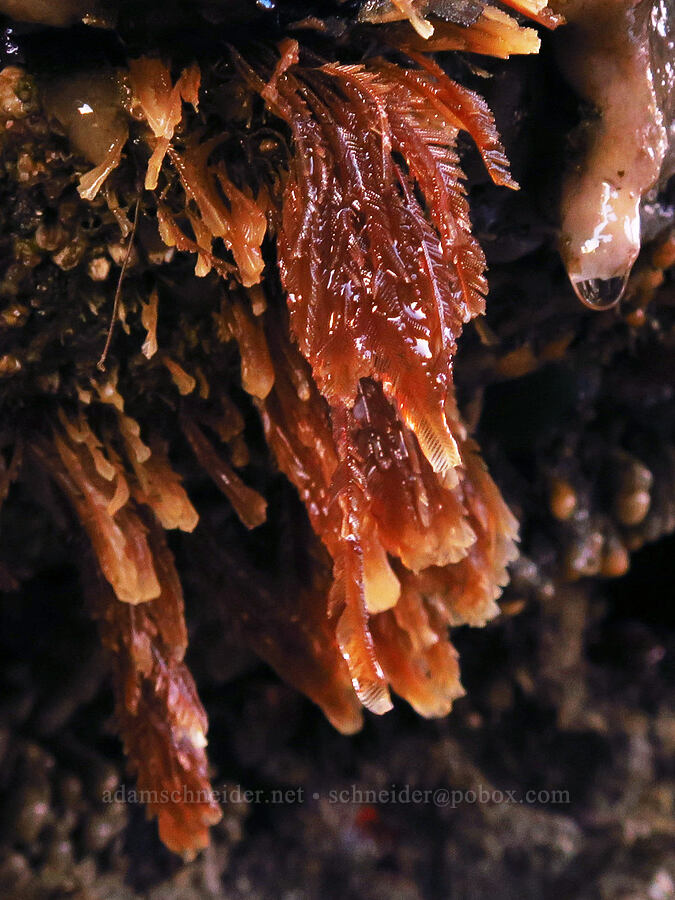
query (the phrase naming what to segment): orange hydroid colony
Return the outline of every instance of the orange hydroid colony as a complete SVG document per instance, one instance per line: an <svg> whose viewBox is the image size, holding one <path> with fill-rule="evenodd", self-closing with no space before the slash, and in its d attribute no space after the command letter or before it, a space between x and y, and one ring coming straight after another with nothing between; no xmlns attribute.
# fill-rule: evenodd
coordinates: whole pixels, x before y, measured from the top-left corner
<svg viewBox="0 0 675 900"><path fill-rule="evenodd" d="M142 305L143 361L150 372L169 374L186 445L249 530L265 522L268 500L238 473L248 459L241 414L229 396L229 382L216 376L223 347L235 340L239 353L239 387L254 400L270 454L298 493L316 538L305 574L281 605L259 610L252 601L242 620L255 623L254 647L271 665L320 705L334 725L347 734L360 728L363 707L382 714L391 708L391 689L425 716L443 716L463 690L448 628L465 623L480 626L493 616L516 550L517 524L490 477L457 409L452 365L463 326L484 311L487 286L483 251L473 236L456 143L461 131L471 136L494 183L516 189L488 107L480 96L451 79L429 53L442 49L504 56L538 51L538 34L501 9L484 5L468 22L436 16L436 2L363 3L359 27L376 29L381 53L356 62L324 61L290 37L275 48L231 51L232 102L265 118L271 156L264 175L245 181L241 164L231 167L232 149L200 113L204 85L196 62L177 72L162 58L138 57L109 76L106 101L114 112L106 117L91 100L98 127L108 126L108 150L95 156L78 146L92 166L78 183L82 200L104 202L120 222L128 261L141 205L140 228L154 227L155 258L175 251L194 254L196 276L219 277L220 305L210 311L210 368L189 361L190 334L177 346L161 345L162 296L151 288ZM53 418L48 431L25 443L24 454L66 497L87 536L90 550L82 564L86 592L113 662L118 722L131 768L143 791L181 791L184 784L204 801L149 804L166 846L189 857L205 845L219 811L209 794L205 714L183 659L187 644L182 589L164 530L193 531L199 519L160 435L144 431L127 407L114 357L103 357L101 368ZM136 168L137 204L119 204L113 174L130 160ZM543 2L504 4L546 26L558 24ZM114 312L124 319L124 284L120 284ZM61 111L61 126L73 142L73 122ZM5 89L16 75L4 70Z"/></svg>

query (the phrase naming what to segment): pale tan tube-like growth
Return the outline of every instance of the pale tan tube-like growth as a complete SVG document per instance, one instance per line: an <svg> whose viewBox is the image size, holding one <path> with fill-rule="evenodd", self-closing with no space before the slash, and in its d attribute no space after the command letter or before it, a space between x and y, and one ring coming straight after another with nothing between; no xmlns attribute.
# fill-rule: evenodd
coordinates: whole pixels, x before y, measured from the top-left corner
<svg viewBox="0 0 675 900"><path fill-rule="evenodd" d="M657 183L669 146L668 120L664 104L673 102L672 68L673 36L665 5L661 14L652 0L598 0L586 2L558 0L553 5L571 24L557 33L559 56L569 82L598 112L586 127L587 149L570 170L564 186L561 213L561 253L571 281L580 299L591 307L606 308L619 301L640 248L640 205L643 197ZM654 43L660 43L670 63L660 69Z"/></svg>

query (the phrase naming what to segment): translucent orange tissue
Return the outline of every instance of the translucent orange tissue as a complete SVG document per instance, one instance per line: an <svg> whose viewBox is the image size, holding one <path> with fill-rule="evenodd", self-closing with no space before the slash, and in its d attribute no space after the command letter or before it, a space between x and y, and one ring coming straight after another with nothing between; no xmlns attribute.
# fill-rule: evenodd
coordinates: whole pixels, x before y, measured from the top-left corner
<svg viewBox="0 0 675 900"><path fill-rule="evenodd" d="M455 46L459 35L468 49L499 54L537 51L537 35L488 5L469 26L434 20L432 4L398 0L364 21L382 28L384 55L353 64L322 61L292 40L283 41L271 63L263 50L249 62L233 53L232 92L259 116L280 155L267 164L268 178L246 180L243 162L223 149L228 138L197 118L202 74L194 64L173 80L170 67L159 59L131 59L128 72L130 133L146 146L145 183L165 247L196 254L196 275L206 278L209 336L180 335L177 349L200 348L194 367L163 344L161 300L152 287L140 313L147 336L138 364L172 384L167 410L178 417L182 439L249 531L263 524L273 506L263 487L246 485L248 450L238 396L259 412L269 457L294 486L307 512L299 526L308 571L278 579L254 572L203 523L204 573L221 566L214 583L229 585L223 602L253 649L322 707L333 724L347 733L359 728L363 706L379 714L390 709L392 689L424 716L443 716L462 692L457 656L447 633L456 624L482 625L493 616L516 549L517 525L466 430L456 404L452 367L463 326L485 310L485 257L471 230L469 207L456 146L461 131L473 139L494 182L516 189L490 112L482 97L453 81L425 51ZM159 435L142 433L110 377L51 421L51 438L36 437L29 454L63 491L89 542L83 574L105 647L111 652L121 734L140 788L170 799L148 805L167 847L190 856L208 842L208 826L220 816L210 796L205 747L206 717L183 659L186 647L182 592L165 529L195 530L198 515ZM505 4L550 26L544 2ZM234 366L226 344L239 348Z"/></svg>
<svg viewBox="0 0 675 900"><path fill-rule="evenodd" d="M447 78L439 67L422 57L418 69L405 69L379 60L365 65L303 67L299 45L288 41L276 71L260 92L274 113L289 122L296 148L285 183L278 230L279 267L288 302L289 319L267 315L274 342L270 355L276 366L274 389L261 404L268 441L281 467L300 491L315 529L334 560L328 608L336 623L336 638L361 703L379 714L390 708L389 683L425 715L447 711L460 690L455 656L446 640L447 625L465 621L481 624L498 611L494 601L506 579L505 565L515 556L516 525L468 438L456 410L452 373L453 358L463 325L485 308L484 255L470 231L469 213L454 145L460 128L473 135L496 182L514 187L489 111L482 100ZM308 363L306 396L293 389L291 371L302 366L291 340Z"/></svg>

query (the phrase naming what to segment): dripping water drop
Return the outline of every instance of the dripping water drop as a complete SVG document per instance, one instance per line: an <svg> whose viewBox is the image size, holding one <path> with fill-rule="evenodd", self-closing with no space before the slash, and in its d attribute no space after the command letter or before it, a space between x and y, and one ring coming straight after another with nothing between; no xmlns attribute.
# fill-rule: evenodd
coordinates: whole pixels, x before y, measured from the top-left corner
<svg viewBox="0 0 675 900"><path fill-rule="evenodd" d="M578 298L589 308L599 311L607 310L615 306L624 294L628 281L629 273L607 279L572 280L572 286Z"/></svg>

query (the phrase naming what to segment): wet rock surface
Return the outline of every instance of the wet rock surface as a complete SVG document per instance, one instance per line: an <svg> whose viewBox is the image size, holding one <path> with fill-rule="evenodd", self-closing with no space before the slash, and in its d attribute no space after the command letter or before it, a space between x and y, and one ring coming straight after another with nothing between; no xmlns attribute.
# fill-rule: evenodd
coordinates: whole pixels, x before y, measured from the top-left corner
<svg viewBox="0 0 675 900"><path fill-rule="evenodd" d="M238 674L223 671L222 658L213 662L213 632L199 633L203 609L193 603L192 663L211 722L210 741L215 787L226 799L208 851L186 866L162 847L140 804L133 801L134 780L124 780L122 754L110 726L112 704L101 671L89 662L97 640L81 609L72 570L57 567L35 579L20 602L2 610L2 840L0 882L5 897L171 897L274 898L281 897L456 898L562 896L588 898L670 897L673 877L673 635L664 600L672 573L672 540L639 553L627 582L582 584L532 602L519 615L505 616L483 631L457 633L467 692L448 719L425 723L400 702L388 717L369 717L363 732L352 738L337 735L315 707L250 660L240 658ZM217 640L220 654L237 655L224 634ZM54 673L67 671L74 677L61 681Z"/></svg>

